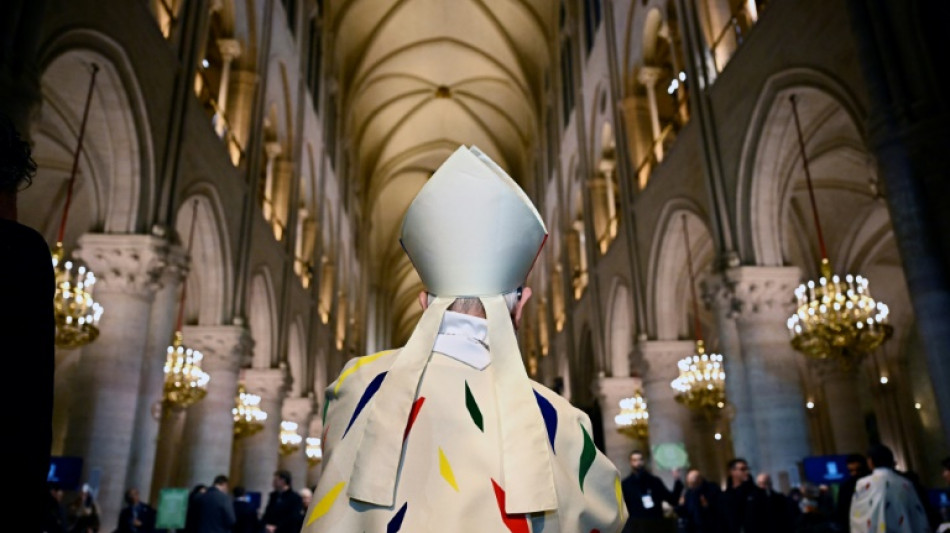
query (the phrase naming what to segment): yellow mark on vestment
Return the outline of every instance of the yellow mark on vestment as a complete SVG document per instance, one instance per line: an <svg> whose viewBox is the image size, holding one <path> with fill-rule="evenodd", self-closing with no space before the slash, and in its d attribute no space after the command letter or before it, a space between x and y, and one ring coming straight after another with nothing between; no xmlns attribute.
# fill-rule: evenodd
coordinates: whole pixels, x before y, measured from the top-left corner
<svg viewBox="0 0 950 533"><path fill-rule="evenodd" d="M321 499L313 509L310 516L306 524L308 526L328 512L335 502L336 499L342 490L346 482L339 482L326 494Z"/></svg>
<svg viewBox="0 0 950 533"><path fill-rule="evenodd" d="M445 480L453 487L457 493L459 490L452 469L441 447L439 447L439 465L440 473Z"/></svg>
<svg viewBox="0 0 950 533"><path fill-rule="evenodd" d="M615 477L615 494L618 506L618 512L622 523L624 519L623 512L623 497L621 483L619 477Z"/></svg>
<svg viewBox="0 0 950 533"><path fill-rule="evenodd" d="M341 386L346 378L353 374L362 366L373 362L383 356L391 353L395 350L387 350L371 355L359 358L353 366L343 371L340 375L334 388L334 393L338 393Z"/></svg>

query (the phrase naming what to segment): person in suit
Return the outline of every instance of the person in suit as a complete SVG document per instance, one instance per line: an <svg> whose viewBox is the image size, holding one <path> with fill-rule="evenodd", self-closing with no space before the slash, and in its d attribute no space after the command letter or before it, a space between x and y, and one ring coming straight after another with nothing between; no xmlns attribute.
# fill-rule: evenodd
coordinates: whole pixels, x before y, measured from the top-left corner
<svg viewBox="0 0 950 533"><path fill-rule="evenodd" d="M138 489L133 487L127 490L124 496L124 506L119 515L117 533L153 533L155 529L156 512L151 506L146 503L141 501Z"/></svg>
<svg viewBox="0 0 950 533"><path fill-rule="evenodd" d="M846 461L846 465L848 472L848 478L842 482L839 488L835 512L835 520L839 527L843 531L848 531L850 519L849 515L851 503L855 490L858 479L870 474L867 464L866 458L861 454L853 453L847 456Z"/></svg>
<svg viewBox="0 0 950 533"><path fill-rule="evenodd" d="M299 533L299 529L293 529L299 525L299 519L303 505L300 495L291 488L292 478L290 472L283 470L278 470L273 477L273 490L269 495L268 500L262 520L266 533Z"/></svg>
<svg viewBox="0 0 950 533"><path fill-rule="evenodd" d="M211 487L196 499L194 516L196 532L201 533L231 533L236 521L234 507L228 492L229 479L222 474L215 477Z"/></svg>
<svg viewBox="0 0 950 533"><path fill-rule="evenodd" d="M687 473L685 490L681 496L675 509L679 519L679 531L683 533L716 533L720 532L721 513L720 506L721 490L717 485L704 479L700 471L692 467Z"/></svg>
<svg viewBox="0 0 950 533"><path fill-rule="evenodd" d="M774 529L768 521L766 510L768 506L765 493L754 484L751 478L748 462L741 458L734 458L728 464L728 486L722 497L723 531L727 533L761 533L770 532Z"/></svg>
<svg viewBox="0 0 950 533"><path fill-rule="evenodd" d="M792 504L788 497L778 491L774 490L773 484L770 474L762 472L756 478L756 486L765 493L766 509L767 516L774 526L773 532L782 533L791 533L794 528L794 523L798 513L793 512Z"/></svg>
<svg viewBox="0 0 950 533"><path fill-rule="evenodd" d="M233 504L236 521L232 529L233 533L259 533L260 529L260 524L257 510L253 505L248 494L243 486L235 486L232 492L233 496Z"/></svg>
<svg viewBox="0 0 950 533"><path fill-rule="evenodd" d="M629 516L623 529L623 533L632 533L660 531L666 531L669 527L664 517L662 503L667 502L671 507L676 505L683 487L678 472L674 472L675 483L673 491L668 490L662 480L647 470L645 457L642 451L634 450L630 456L631 474L624 479L621 484L623 497Z"/></svg>

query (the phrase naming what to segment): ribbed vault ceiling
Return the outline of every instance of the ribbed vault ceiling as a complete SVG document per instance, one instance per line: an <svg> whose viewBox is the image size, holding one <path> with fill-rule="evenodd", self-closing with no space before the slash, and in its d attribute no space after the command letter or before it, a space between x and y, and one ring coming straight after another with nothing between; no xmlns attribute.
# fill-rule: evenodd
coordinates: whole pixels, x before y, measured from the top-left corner
<svg viewBox="0 0 950 533"><path fill-rule="evenodd" d="M355 159L349 178L355 180L364 215L362 233L368 238L369 268L390 315L379 318L392 321L393 343L402 343L411 331L419 312L414 298L423 287L397 242L401 221L409 203L440 163L461 144L479 146L525 186L533 163L528 159L538 133L538 102L549 61L549 38L558 3L544 0L343 0L332 3L329 11L335 43L334 55L341 87L344 133Z"/></svg>

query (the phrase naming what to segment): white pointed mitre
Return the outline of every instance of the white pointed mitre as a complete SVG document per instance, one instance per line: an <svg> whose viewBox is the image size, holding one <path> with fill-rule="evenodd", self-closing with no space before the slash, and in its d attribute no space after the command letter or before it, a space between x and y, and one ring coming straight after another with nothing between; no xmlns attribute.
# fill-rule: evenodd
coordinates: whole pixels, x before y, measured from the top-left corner
<svg viewBox="0 0 950 533"><path fill-rule="evenodd" d="M428 291L439 296L483 296L500 294L514 290L523 284L547 236L546 228L538 212L525 193L509 175L477 148L461 146L439 168L420 191L409 207L403 222L400 241Z"/></svg>

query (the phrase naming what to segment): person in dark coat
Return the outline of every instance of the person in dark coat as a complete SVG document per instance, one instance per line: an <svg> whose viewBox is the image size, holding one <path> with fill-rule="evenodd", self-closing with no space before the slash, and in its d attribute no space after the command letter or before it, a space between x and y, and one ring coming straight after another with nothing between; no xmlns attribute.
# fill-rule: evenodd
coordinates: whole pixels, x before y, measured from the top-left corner
<svg viewBox="0 0 950 533"><path fill-rule="evenodd" d="M193 487L189 493L185 525L182 533L198 533L196 516L197 510L196 500L208 490L207 485L199 483Z"/></svg>
<svg viewBox="0 0 950 533"><path fill-rule="evenodd" d="M154 509L146 503L141 501L138 488L129 488L124 495L124 506L120 512L116 533L153 533L155 529L156 513Z"/></svg>
<svg viewBox="0 0 950 533"><path fill-rule="evenodd" d="M686 480L686 487L675 509L679 519L679 532L684 533L719 533L721 526L721 511L720 507L721 491L719 486L704 479L699 470L692 467L687 473Z"/></svg>
<svg viewBox="0 0 950 533"><path fill-rule="evenodd" d="M223 475L217 475L214 480L212 486L195 500L195 506L194 519L196 531L200 533L231 533L236 520L233 504L228 491L229 479Z"/></svg>
<svg viewBox="0 0 950 533"><path fill-rule="evenodd" d="M260 529L260 524L257 510L253 505L243 486L235 486L232 492L233 496L233 504L236 521L232 529L233 533L259 533Z"/></svg>
<svg viewBox="0 0 950 533"><path fill-rule="evenodd" d="M268 500L262 520L266 533L299 533L299 529L293 529L298 523L303 504L300 495L292 489L291 484L292 480L290 472L283 470L279 470L273 475L273 490L269 495Z"/></svg>
<svg viewBox="0 0 950 533"><path fill-rule="evenodd" d="M756 486L765 493L766 507L765 513L769 520L773 525L775 533L791 533L794 529L794 524L798 514L793 508L793 504L789 498L780 492L774 490L772 480L769 474L762 472L756 478Z"/></svg>
<svg viewBox="0 0 950 533"><path fill-rule="evenodd" d="M630 456L630 463L632 472L621 484L623 496L629 515L623 530L624 533L647 533L659 531L668 531L670 527L664 517L662 503L667 502L671 507L676 505L683 488L678 472L674 471L675 482L673 491L668 490L662 480L648 471L644 454L639 451L633 451Z"/></svg>
<svg viewBox="0 0 950 533"><path fill-rule="evenodd" d="M849 454L846 459L846 465L848 472L848 478L843 481L839 487L837 500L835 510L835 521L841 531L847 531L850 527L850 511L851 503L855 490L858 479L870 474L867 464L866 458L860 454Z"/></svg>
<svg viewBox="0 0 950 533"><path fill-rule="evenodd" d="M735 458L728 463L728 486L722 497L722 517L724 533L764 533L773 531L768 517L765 511L768 505L765 493L752 482L747 461L741 458Z"/></svg>

